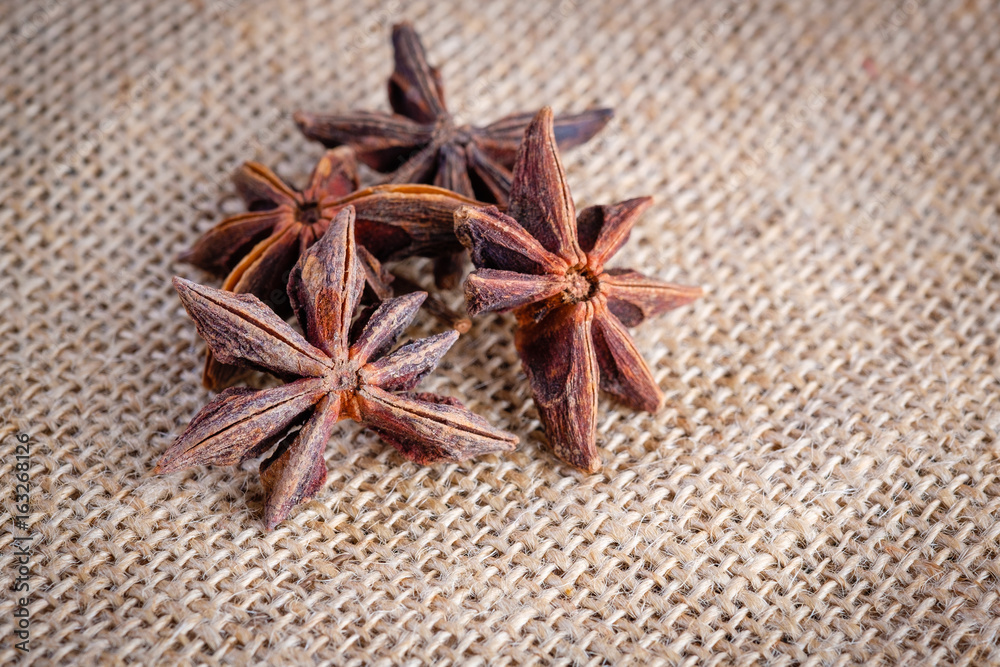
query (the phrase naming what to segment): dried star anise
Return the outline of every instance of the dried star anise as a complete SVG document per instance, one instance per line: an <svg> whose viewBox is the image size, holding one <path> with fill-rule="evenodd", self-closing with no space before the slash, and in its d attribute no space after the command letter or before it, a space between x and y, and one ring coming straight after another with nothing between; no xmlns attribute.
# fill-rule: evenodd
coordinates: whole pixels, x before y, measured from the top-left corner
<svg viewBox="0 0 1000 667"><path fill-rule="evenodd" d="M336 421L347 418L362 422L407 458L419 463L462 460L480 454L511 451L518 437L494 428L455 399L426 393L407 393L432 369L460 335L455 330L412 342L386 355L422 303L425 293L417 292L385 301L367 319L351 324L365 284L355 241L354 209L349 206L340 211L321 240L304 253L291 272L287 292L306 337L298 333L253 295L216 290L175 277L175 286L199 333L221 361L268 371L291 382L276 388L260 390L233 387L222 392L193 419L185 431L162 457L154 472L165 473L200 464L231 465L263 454L277 443L276 451L259 466L266 494L265 521L269 530L285 519L295 505L313 496L324 484L327 472L323 453Z"/></svg>
<svg viewBox="0 0 1000 667"><path fill-rule="evenodd" d="M624 245L638 216L652 202L648 196L611 205L586 207L578 218L556 147L551 109L545 108L529 123L515 166L508 217L495 207L463 207L456 212L456 233L469 250L477 270L467 278L466 293L469 313L514 310L518 325L515 342L555 456L584 471L594 472L601 466L595 443L598 386L635 409L655 411L662 405L663 395L624 327L637 325L646 318L687 303L702 295L701 288L666 284L628 269L605 269L605 263Z"/></svg>
<svg viewBox="0 0 1000 667"><path fill-rule="evenodd" d="M420 38L409 23L394 25L392 36L396 67L389 81L389 98L394 114L374 112L350 112L339 116L297 112L294 119L305 136L329 146L349 145L354 148L362 162L387 175L387 182L399 183L416 182L431 183L483 202L506 206L511 184L511 168L524 130L533 114L518 114L505 117L485 127L459 126L447 109L439 70L429 65ZM555 135L560 147L566 149L586 142L605 126L612 116L612 109L593 109L577 114L561 116L555 120ZM438 287L447 288L455 286L461 274L462 257L453 255L436 260L435 271Z"/></svg>
<svg viewBox="0 0 1000 667"><path fill-rule="evenodd" d="M335 215L349 204L356 210L359 253L371 291L381 300L392 294L391 277L383 271L379 262L417 255L432 257L449 254L461 248L453 232L453 212L458 206L476 202L436 187L421 185L386 185L357 190L356 160L350 148L343 147L327 151L315 168L306 189L299 191L282 182L269 168L254 162L245 163L233 177L238 191L249 207L249 212L227 218L206 233L180 259L213 273L228 273L222 288L231 292L254 294L283 317L291 312L285 290L289 272L303 252L322 236ZM241 373L235 368L220 363L208 355L203 380L207 388L220 389L233 383ZM432 309L444 319L459 322L436 300Z"/></svg>

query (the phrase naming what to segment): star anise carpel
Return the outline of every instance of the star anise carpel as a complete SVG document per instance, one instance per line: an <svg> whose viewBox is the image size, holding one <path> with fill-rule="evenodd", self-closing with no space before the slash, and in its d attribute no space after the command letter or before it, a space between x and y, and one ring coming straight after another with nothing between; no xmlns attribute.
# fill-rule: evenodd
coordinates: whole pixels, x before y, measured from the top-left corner
<svg viewBox="0 0 1000 667"><path fill-rule="evenodd" d="M552 448L558 458L588 473L600 469L600 458L595 446L598 388L603 389L636 410L656 411L662 406L663 394L625 327L634 326L649 317L691 302L702 294L700 288L668 284L627 269L607 269L604 264L623 247L638 217L652 202L647 196L610 205L587 207L577 216L558 152L551 108L545 108L536 115L526 130L514 169L509 206L506 215L494 207L462 207L455 213L456 233L469 250L476 269L465 282L469 314L513 310L517 321L515 344L532 389L533 395Z"/></svg>
<svg viewBox="0 0 1000 667"><path fill-rule="evenodd" d="M286 288L290 270L305 250L323 235L335 215L349 205L356 209L358 252L373 297L383 299L393 294L392 276L383 270L380 262L418 255L430 257L448 255L462 248L453 232L453 212L458 206L476 201L436 187L424 185L383 185L358 190L356 160L350 148L342 147L327 151L315 167L307 187L301 191L289 185L262 164L246 162L234 175L234 184L250 211L225 219L203 235L180 259L213 273L226 274L222 289L255 295L283 316L291 313ZM220 363L209 355L203 379L208 388L221 389L239 378L235 368ZM467 324L435 300L433 312L460 329L467 329Z"/></svg>
<svg viewBox="0 0 1000 667"><path fill-rule="evenodd" d="M321 239L303 252L290 273L287 290L303 336L253 295L214 289L175 277L174 285L202 337L220 361L269 372L289 383L270 389L229 388L221 393L192 420L185 431L163 456L154 472L166 473L201 464L230 465L274 451L259 467L265 494L265 523L270 530L287 517L293 507L314 495L326 481L325 447L339 419L360 421L407 458L418 463L463 460L481 454L512 451L518 437L495 428L453 398L411 391L436 365L460 334L451 331L412 342L388 353L425 299L422 291L387 300L358 320L354 318L364 287L364 273L355 237L355 211L350 205L340 210Z"/></svg>
<svg viewBox="0 0 1000 667"><path fill-rule="evenodd" d="M393 183L421 182L430 183L484 202L506 206L511 185L511 169L525 128L533 113L510 115L484 127L458 123L446 107L440 71L428 64L425 50L414 28L408 22L394 25L392 36L396 66L388 82L389 100L394 114L358 111L336 114L295 113L295 121L306 136L329 147L347 145L354 148L362 162L386 175L386 181ZM612 116L612 110L601 108L558 117L555 121L555 135L560 147L566 149L586 142L605 126ZM460 262L453 257L439 259L435 269L438 287L446 288L455 285L460 276Z"/></svg>

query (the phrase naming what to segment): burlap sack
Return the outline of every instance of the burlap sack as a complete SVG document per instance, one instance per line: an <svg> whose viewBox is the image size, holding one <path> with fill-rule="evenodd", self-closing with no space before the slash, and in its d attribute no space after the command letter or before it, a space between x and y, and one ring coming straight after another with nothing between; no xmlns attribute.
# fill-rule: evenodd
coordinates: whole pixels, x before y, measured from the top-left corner
<svg viewBox="0 0 1000 667"><path fill-rule="evenodd" d="M0 540L0 663L36 664L678 664L997 664L1000 509L998 470L998 106L1000 102L1000 13L993 2L596 2L548 0L489 4L382 1L105 3L35 0L3 8L0 122L0 447L5 528ZM223 216L242 209L227 176L243 160L257 158L292 180L304 178L322 150L299 136L289 116L295 110L386 109L390 24L412 19L443 72L450 107L466 120L485 121L548 104L565 112L610 104L618 117L592 144L564 156L572 189L580 206L652 193L657 198L618 260L669 280L706 286L705 299L637 328L635 338L669 400L660 415L638 414L602 398L599 428L604 470L588 477L558 465L546 449L515 351L509 316L481 316L423 387L454 396L523 440L516 454L421 468L347 421L329 443L327 486L274 533L264 533L256 465L150 477L151 466L210 396L199 384L203 346L170 286L171 275L211 280L173 257ZM30 654L16 650L16 537L33 535L29 570ZM16 433L31 436L31 486L27 533L13 525ZM423 316L412 335L432 334L437 324ZM426 280L426 262L407 267Z"/></svg>

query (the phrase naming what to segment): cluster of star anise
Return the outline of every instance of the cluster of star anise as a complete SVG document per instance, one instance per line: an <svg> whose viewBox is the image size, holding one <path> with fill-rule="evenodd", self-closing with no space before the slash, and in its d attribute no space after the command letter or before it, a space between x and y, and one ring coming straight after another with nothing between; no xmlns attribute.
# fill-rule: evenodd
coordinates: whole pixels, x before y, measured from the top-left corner
<svg viewBox="0 0 1000 667"><path fill-rule="evenodd" d="M165 473L200 464L231 465L272 452L259 467L265 491L265 521L269 530L286 518L294 506L316 494L326 479L325 447L338 419L359 420L411 461L429 463L513 450L519 438L494 428L455 399L412 391L469 325L441 303L385 269L381 264L412 256L434 257L436 284L444 289L460 281L463 246L477 269L464 282L468 313L513 310L517 324L515 342L552 450L562 460L588 473L600 468L596 444L597 393L600 387L635 409L656 411L664 396L624 327L699 297L700 289L663 283L631 270L604 268L607 261L622 247L649 197L585 209L576 215L558 151L587 141L610 120L611 110L598 109L556 119L548 107L535 114L512 115L485 127L458 126L445 107L440 71L429 66L421 42L410 24L394 26L395 69L388 83L392 113L295 114L302 133L329 146L304 191L289 186L263 165L248 162L235 174L235 184L249 212L226 219L206 233L181 259L226 277L220 290L175 278L174 285L209 350L203 382L221 393L199 413L161 459L155 471ZM424 303L452 330L390 350ZM264 370L288 383L262 390L230 387L245 371ZM358 190L357 159L385 175L383 183ZM294 313L303 334L284 321Z"/></svg>

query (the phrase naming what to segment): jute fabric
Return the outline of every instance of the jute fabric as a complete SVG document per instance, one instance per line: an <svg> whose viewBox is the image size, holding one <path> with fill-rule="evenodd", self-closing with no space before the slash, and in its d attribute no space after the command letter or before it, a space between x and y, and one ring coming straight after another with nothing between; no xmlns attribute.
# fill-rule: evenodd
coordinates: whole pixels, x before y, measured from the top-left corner
<svg viewBox="0 0 1000 667"><path fill-rule="evenodd" d="M998 336L1000 329L1000 15L994 2L673 2L553 0L496 3L305 0L301 2L7 0L0 12L0 488L0 664L686 665L1000 664L1000 512ZM637 327L633 334L668 400L659 414L634 413L604 396L598 424L603 470L587 477L558 464L548 451L513 344L511 316L480 316L422 388L459 397L475 412L522 437L517 453L454 465L416 466L349 421L339 426L327 449L328 484L273 533L263 531L257 463L152 477L152 465L211 395L199 385L203 347L169 283L172 275L219 283L174 258L205 230L242 207L228 176L243 160L256 159L301 184L323 149L299 136L290 117L295 110L387 109L391 24L412 20L443 73L449 107L464 121L484 122L547 104L562 112L613 105L617 118L595 141L564 156L578 207L649 194L657 198L617 260L670 281L703 285L703 300ZM15 536L30 534L30 654L15 649ZM17 433L31 436L31 505L26 533L12 524ZM399 268L428 285L429 264L418 259ZM441 330L426 314L409 333L414 338Z"/></svg>

